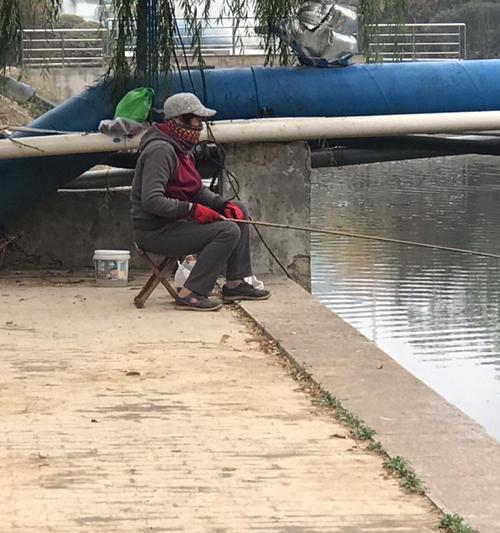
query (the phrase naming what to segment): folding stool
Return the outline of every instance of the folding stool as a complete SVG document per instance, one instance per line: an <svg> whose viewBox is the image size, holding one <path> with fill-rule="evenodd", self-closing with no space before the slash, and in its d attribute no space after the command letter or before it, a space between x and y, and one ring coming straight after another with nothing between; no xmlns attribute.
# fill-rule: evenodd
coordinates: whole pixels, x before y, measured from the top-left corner
<svg viewBox="0 0 500 533"><path fill-rule="evenodd" d="M137 308L143 308L148 298L160 283L165 287L174 300L178 294L167 279L166 274L174 266L177 261L177 258L167 257L163 259L157 264L153 261L146 251L142 250L135 242L134 245L138 253L146 263L152 272L152 274L139 293L134 299L134 303Z"/></svg>

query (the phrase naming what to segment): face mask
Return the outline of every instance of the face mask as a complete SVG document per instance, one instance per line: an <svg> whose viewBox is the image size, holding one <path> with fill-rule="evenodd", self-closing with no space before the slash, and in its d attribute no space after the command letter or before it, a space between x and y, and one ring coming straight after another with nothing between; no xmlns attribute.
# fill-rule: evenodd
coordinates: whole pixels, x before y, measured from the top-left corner
<svg viewBox="0 0 500 533"><path fill-rule="evenodd" d="M187 125L183 122L179 122L173 119L172 119L159 126L162 131L172 137L179 144L184 148L190 150L197 142L198 144L203 125L194 127L190 125Z"/></svg>

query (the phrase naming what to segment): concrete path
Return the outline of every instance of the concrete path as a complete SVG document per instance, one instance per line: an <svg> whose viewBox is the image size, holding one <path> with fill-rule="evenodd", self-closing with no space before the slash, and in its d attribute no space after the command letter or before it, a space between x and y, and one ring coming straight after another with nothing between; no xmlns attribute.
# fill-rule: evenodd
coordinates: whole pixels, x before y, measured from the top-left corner
<svg viewBox="0 0 500 533"><path fill-rule="evenodd" d="M476 423L404 369L376 346L294 283L284 280L272 284L274 297L266 307L253 302L244 302L243 307L281 346L299 365L305 365L315 380L340 400L346 408L355 413L377 431L377 437L392 456L401 455L410 462L427 487L427 494L444 510L462 515L469 524L484 533L500 533L500 443L491 437Z"/></svg>
<svg viewBox="0 0 500 533"><path fill-rule="evenodd" d="M29 533L184 532L354 533L393 532L423 533L437 530L438 516L425 498L404 494L394 479L386 478L380 458L362 450L326 412L317 410L273 355L260 350L260 340L252 334L230 306L215 314L177 312L159 289L144 310L136 310L131 303L135 289L99 289L75 279L55 281L0 279L0 498L1 531Z"/></svg>

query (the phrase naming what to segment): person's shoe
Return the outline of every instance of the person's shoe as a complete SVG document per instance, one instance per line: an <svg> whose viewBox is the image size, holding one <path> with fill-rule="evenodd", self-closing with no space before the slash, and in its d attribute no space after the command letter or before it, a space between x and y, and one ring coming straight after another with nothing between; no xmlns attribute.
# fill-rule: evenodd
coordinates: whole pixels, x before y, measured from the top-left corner
<svg viewBox="0 0 500 533"><path fill-rule="evenodd" d="M224 301L247 300L264 300L269 298L271 294L270 291L263 289L258 289L246 282L242 282L241 284L234 288L228 288L226 284L222 288L222 297Z"/></svg>
<svg viewBox="0 0 500 533"><path fill-rule="evenodd" d="M216 311L222 307L222 304L214 301L210 299L206 296L202 295L192 292L190 295L182 298L178 296L175 301L176 309L181 310L204 311Z"/></svg>

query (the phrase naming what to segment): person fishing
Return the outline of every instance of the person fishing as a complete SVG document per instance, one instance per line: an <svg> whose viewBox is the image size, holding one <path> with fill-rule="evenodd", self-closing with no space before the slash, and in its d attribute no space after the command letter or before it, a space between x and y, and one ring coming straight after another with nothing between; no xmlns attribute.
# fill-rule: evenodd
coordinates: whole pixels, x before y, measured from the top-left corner
<svg viewBox="0 0 500 533"><path fill-rule="evenodd" d="M236 201L227 201L204 186L192 155L192 149L198 143L203 126L203 120L215 115L217 111L205 107L195 95L190 93L178 93L168 98L164 104L164 123L154 123L142 137L130 197L134 240L144 250L164 256L175 257L196 254L198 259L188 278L176 297L176 308L185 310L214 311L221 307L220 303L209 298L219 274L225 270L226 281L222 288L222 297L224 301L245 300L263 300L270 297L269 290L257 289L243 280L252 274L249 235L249 226L225 219L247 220L247 211L243 204Z"/></svg>

